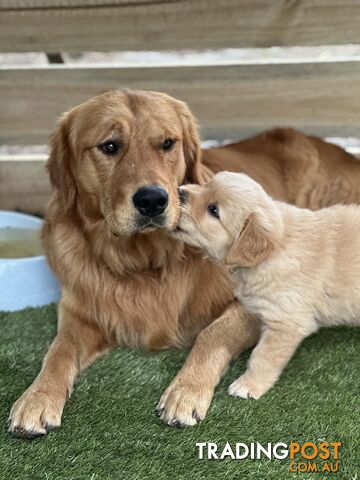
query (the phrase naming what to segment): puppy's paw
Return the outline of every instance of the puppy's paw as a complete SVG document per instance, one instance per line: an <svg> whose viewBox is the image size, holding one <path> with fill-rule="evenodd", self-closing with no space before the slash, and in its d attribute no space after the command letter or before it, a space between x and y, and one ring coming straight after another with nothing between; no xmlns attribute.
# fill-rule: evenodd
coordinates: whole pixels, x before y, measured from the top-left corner
<svg viewBox="0 0 360 480"><path fill-rule="evenodd" d="M30 387L14 404L11 410L9 420L10 424L9 428L9 432L20 438L29 439L46 434L51 430L61 425L61 417L66 397L55 392L49 392Z"/></svg>
<svg viewBox="0 0 360 480"><path fill-rule="evenodd" d="M199 422L204 419L211 402L213 395L213 390L207 388L203 385L185 381L175 378L163 394L156 409L157 414L163 422L170 426L179 428L196 425Z"/></svg>
<svg viewBox="0 0 360 480"><path fill-rule="evenodd" d="M234 396L246 399L259 399L268 389L268 387L252 379L248 375L244 374L231 384L228 389L228 393L232 396Z"/></svg>

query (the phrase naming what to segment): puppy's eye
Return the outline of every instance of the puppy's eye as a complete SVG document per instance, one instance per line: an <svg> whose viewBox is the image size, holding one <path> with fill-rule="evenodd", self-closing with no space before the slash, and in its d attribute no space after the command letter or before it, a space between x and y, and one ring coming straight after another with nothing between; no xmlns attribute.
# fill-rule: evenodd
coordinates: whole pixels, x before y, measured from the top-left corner
<svg viewBox="0 0 360 480"><path fill-rule="evenodd" d="M120 143L118 140L112 139L108 140L101 144L97 147L100 151L106 155L112 156L117 154L119 152L120 148Z"/></svg>
<svg viewBox="0 0 360 480"><path fill-rule="evenodd" d="M162 143L161 148L165 151L170 151L173 147L175 145L176 141L175 139L168 138Z"/></svg>
<svg viewBox="0 0 360 480"><path fill-rule="evenodd" d="M220 218L219 211L219 209L217 205L215 204L209 204L207 208L208 211L210 215L218 219Z"/></svg>

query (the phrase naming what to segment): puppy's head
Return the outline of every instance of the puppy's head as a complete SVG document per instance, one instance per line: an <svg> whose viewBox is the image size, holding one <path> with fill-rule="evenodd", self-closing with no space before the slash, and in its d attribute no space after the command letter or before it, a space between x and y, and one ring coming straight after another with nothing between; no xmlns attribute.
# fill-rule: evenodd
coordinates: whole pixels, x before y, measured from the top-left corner
<svg viewBox="0 0 360 480"><path fill-rule="evenodd" d="M214 176L211 181L202 187L197 185L188 185L180 188L180 196L182 204L182 211L177 229L174 234L185 242L202 249L210 256L229 265L248 267L257 265L266 259L273 251L282 232L283 225L280 213L274 202L265 192L262 187L246 175L226 172L221 172Z"/></svg>
<svg viewBox="0 0 360 480"><path fill-rule="evenodd" d="M48 167L51 183L58 193L59 202L65 212L77 208L85 217L105 220L110 231L117 235L131 235L138 232L148 232L156 228L173 229L178 219L180 209L177 189L180 184L188 182L200 183L200 148L196 122L186 104L162 93L137 91L117 90L95 97L65 114L51 140Z"/></svg>

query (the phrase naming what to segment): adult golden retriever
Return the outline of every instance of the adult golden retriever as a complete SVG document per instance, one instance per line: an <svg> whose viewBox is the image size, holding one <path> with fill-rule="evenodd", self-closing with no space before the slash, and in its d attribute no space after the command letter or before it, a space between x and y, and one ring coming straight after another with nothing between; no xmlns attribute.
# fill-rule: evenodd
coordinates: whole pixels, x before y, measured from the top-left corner
<svg viewBox="0 0 360 480"><path fill-rule="evenodd" d="M184 183L202 183L218 170L242 171L253 177L275 198L313 208L340 202L358 202L360 166L355 158L334 146L291 130L279 129L233 145L201 152L196 122L185 104L162 93L118 90L93 98L65 114L52 138L48 168L54 193L47 212L43 234L44 245L50 263L63 285L58 314L58 332L45 358L41 371L35 381L15 403L10 414L10 431L22 437L46 434L49 429L59 426L64 405L71 392L75 376L98 356L116 345L140 346L150 349L195 344L185 364L161 399L159 413L165 422L172 425L192 425L205 416L217 384L231 359L258 341L259 325L233 298L233 286L224 270L205 259L199 251L167 235L176 226L180 208L178 186Z"/></svg>

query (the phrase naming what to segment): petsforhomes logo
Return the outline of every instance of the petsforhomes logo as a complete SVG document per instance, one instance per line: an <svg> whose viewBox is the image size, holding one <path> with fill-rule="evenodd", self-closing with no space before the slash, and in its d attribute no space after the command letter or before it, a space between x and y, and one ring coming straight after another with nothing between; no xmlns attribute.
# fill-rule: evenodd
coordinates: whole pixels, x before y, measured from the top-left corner
<svg viewBox="0 0 360 480"><path fill-rule="evenodd" d="M324 442L316 443L308 441L303 443L295 442L288 444L283 442L262 444L258 442L253 442L248 444L239 442L234 444L227 443L222 446L212 442L200 442L196 443L199 459L218 460L223 460L227 458L234 460L241 460L246 459L259 460L263 458L282 461L289 460L288 472L297 473L336 473L340 470L339 456L342 443L337 441L333 442Z"/></svg>

